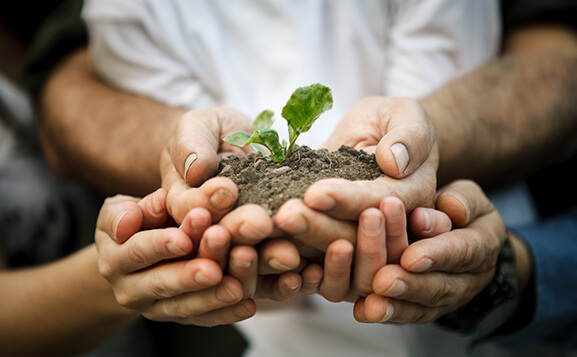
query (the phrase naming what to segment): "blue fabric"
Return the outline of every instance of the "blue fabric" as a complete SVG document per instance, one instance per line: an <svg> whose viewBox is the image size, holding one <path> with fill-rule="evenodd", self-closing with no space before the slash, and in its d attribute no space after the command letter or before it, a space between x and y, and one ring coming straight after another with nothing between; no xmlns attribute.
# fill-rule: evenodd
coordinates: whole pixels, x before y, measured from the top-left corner
<svg viewBox="0 0 577 357"><path fill-rule="evenodd" d="M514 346L532 341L542 344L554 344L558 347L577 348L577 205L568 212L533 226L515 228L514 230L523 237L534 258L535 290L536 301L534 315L530 323L519 330L502 339L503 343Z"/></svg>

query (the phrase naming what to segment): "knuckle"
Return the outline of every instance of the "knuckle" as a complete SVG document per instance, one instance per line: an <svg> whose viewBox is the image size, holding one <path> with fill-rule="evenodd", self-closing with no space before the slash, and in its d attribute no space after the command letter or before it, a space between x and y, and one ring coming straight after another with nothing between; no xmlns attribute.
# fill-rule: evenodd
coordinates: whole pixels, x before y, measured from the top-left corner
<svg viewBox="0 0 577 357"><path fill-rule="evenodd" d="M98 268L99 274L107 280L110 280L115 274L115 270L114 265L110 263L110 261L101 259L98 263Z"/></svg>
<svg viewBox="0 0 577 357"><path fill-rule="evenodd" d="M449 304L453 300L456 295L457 289L452 279L444 279L439 289L433 289L432 293L430 297L431 305L434 306L443 306Z"/></svg>
<svg viewBox="0 0 577 357"><path fill-rule="evenodd" d="M172 311L170 315L177 319L186 319L191 318L192 314L187 304L185 304L185 300L181 299L176 299L173 303L171 307Z"/></svg>
<svg viewBox="0 0 577 357"><path fill-rule="evenodd" d="M129 308L135 308L137 304L137 299L135 299L134 295L133 295L129 293L124 290L114 290L114 292L115 298L118 304L124 307Z"/></svg>
<svg viewBox="0 0 577 357"><path fill-rule="evenodd" d="M129 260L134 263L138 264L140 266L146 266L147 264L147 260L140 246L136 244L129 244L128 246L128 250L127 255Z"/></svg>
<svg viewBox="0 0 577 357"><path fill-rule="evenodd" d="M167 288L164 282L157 273L153 273L151 276L148 288L151 295L155 297L155 299L160 299L172 297L171 296L170 292Z"/></svg>

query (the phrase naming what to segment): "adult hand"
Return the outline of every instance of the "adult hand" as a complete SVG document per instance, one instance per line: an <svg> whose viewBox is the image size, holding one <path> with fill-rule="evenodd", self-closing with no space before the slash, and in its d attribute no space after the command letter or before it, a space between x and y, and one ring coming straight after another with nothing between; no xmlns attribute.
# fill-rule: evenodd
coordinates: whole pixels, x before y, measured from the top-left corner
<svg viewBox="0 0 577 357"><path fill-rule="evenodd" d="M408 212L417 207L432 207L436 184L436 172L438 164L438 151L436 143L434 128L422 107L417 101L404 98L370 97L359 102L347 113L329 139L323 146L334 151L343 144L375 153L377 162L386 175L372 181L349 181L342 179L327 179L314 183L306 192L303 200L292 200L281 206L275 218L275 225L304 244L324 252L332 241L345 238L355 245L356 235L356 222L363 211L370 207L379 207L380 202L386 197L395 196L403 201Z"/></svg>
<svg viewBox="0 0 577 357"><path fill-rule="evenodd" d="M506 236L505 227L499 214L478 186L470 181L457 181L447 186L439 192L435 207L449 216L455 229L435 236L430 230L432 223L430 211L415 210L409 219L411 230L421 239L408 246L401 256L400 265L384 265L377 273L373 282L373 292L364 299L359 299L355 305L354 316L360 322L419 323L429 322L464 305L480 292L491 280L499 251Z"/></svg>
<svg viewBox="0 0 577 357"><path fill-rule="evenodd" d="M234 323L252 316L256 308L253 300L249 298L254 292L256 281L257 257L255 248L241 246L233 248L228 256L231 240L226 231L210 226L210 214L206 209L197 208L186 215L180 228L173 226L166 209L167 192L162 189L140 200L125 195L107 199L99 215L96 234L96 245L99 255L98 263L100 272L110 283L119 304L139 311L144 316L153 320L168 321L205 326ZM222 274L222 266L229 264L227 275Z"/></svg>
<svg viewBox="0 0 577 357"><path fill-rule="evenodd" d="M224 142L223 138L238 130L250 131L251 120L238 111L227 108L210 108L206 109L189 111L180 119L174 130L174 134L169 140L161 155L160 166L162 178L162 187L168 191L167 205L169 214L180 224L185 216L192 208L201 207L208 209L214 222L216 222L233 207L238 195L237 187L231 180L221 177L210 178L217 173L220 157L232 154L242 156L251 151L250 147L241 148Z"/></svg>

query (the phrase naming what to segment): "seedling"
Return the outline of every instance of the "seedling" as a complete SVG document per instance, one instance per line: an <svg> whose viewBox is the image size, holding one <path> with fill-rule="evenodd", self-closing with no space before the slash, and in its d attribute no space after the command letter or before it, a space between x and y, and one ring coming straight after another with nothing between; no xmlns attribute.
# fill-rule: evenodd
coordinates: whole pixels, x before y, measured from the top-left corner
<svg viewBox="0 0 577 357"><path fill-rule="evenodd" d="M280 144L278 132L271 128L274 121L274 113L269 110L265 110L258 115L251 125L252 135L242 131L238 131L223 139L226 142L242 147L250 145L263 154L263 156L267 156L267 152L259 145L261 145L269 149L271 159L276 162L281 162L293 152L296 140L300 134L308 131L319 116L326 111L331 109L333 104L332 92L329 88L321 84L314 84L309 86L297 88L293 93L282 110L281 115L288 122L289 144L284 140Z"/></svg>

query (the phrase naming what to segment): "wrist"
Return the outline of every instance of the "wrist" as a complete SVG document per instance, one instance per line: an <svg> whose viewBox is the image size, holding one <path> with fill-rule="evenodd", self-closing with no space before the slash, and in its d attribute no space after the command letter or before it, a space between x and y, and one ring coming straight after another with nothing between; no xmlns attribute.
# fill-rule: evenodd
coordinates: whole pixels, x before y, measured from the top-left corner
<svg viewBox="0 0 577 357"><path fill-rule="evenodd" d="M508 322L518 309L521 298L521 291L520 280L517 271L517 264L515 258L515 251L511 240L507 237L500 251L493 278L485 288L467 304L459 309L443 316L437 320L438 324L450 330L473 336L478 340L485 338L495 333Z"/></svg>

